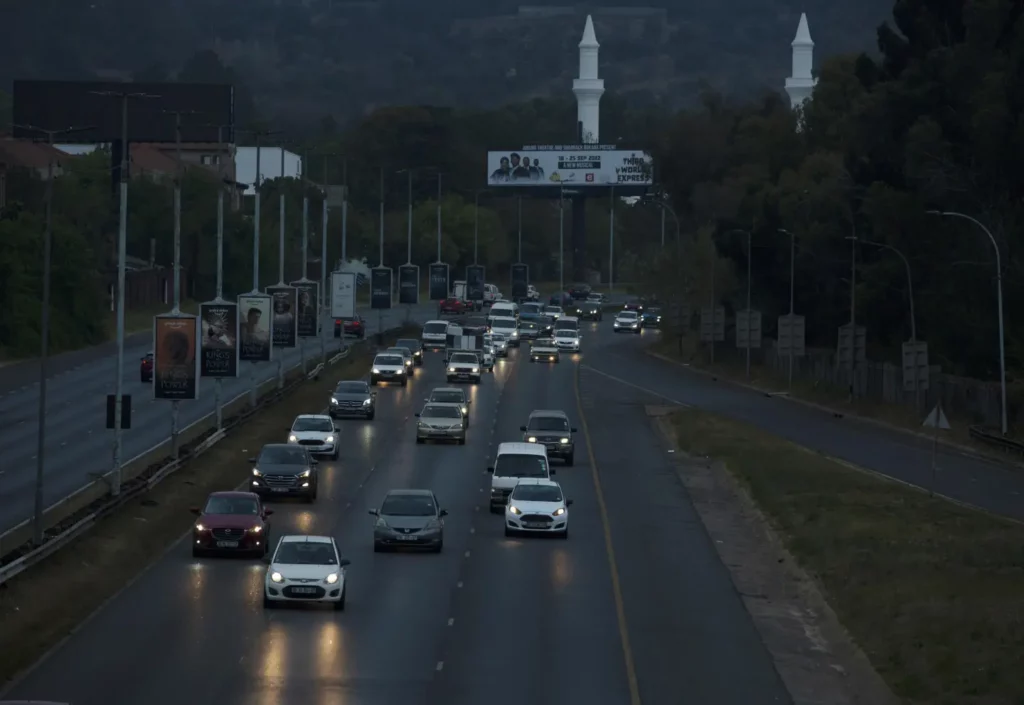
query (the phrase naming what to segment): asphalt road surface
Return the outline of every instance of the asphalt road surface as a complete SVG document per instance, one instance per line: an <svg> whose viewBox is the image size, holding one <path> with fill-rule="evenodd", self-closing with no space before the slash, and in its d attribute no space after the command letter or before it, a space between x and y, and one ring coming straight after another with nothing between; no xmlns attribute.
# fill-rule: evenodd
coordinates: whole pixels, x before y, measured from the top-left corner
<svg viewBox="0 0 1024 705"><path fill-rule="evenodd" d="M76 368L56 368L61 371L48 380L44 498L47 507L90 482L98 474L112 469L113 431L106 429L106 396L113 393L117 353L103 349L95 352L103 356L88 358ZM0 533L31 517L33 511L36 472L39 387L36 382L0 396L0 527ZM139 360L153 348L150 339L140 341L133 335L133 345L125 350L124 393L133 396L132 427L123 434L123 456L125 463L171 437L171 402L152 399L151 384L140 382ZM213 379L202 379L199 400L180 403L179 425L181 429L215 410L215 385ZM223 398L225 402L249 391L252 363L240 364L240 377L223 381ZM407 316L406 306L382 313L382 322L385 328L398 326ZM259 384L277 378L277 361L255 367ZM412 317L419 322L432 318L436 309L432 303L412 308ZM303 340L306 360L319 360L320 339ZM296 348L286 349L282 358L286 369L300 364L302 352ZM339 350L340 342L333 337L333 320L324 326L328 352ZM364 311L369 332L377 331L378 317L374 312Z"/></svg>
<svg viewBox="0 0 1024 705"><path fill-rule="evenodd" d="M266 566L252 560L193 559L184 539L67 640L4 697L54 700L81 705L137 704L156 705L483 705L580 703L664 705L764 705L790 702L757 634L644 413L645 396L594 374L582 374L580 395L597 465L587 452L575 386L577 361L566 359L559 365L529 364L515 351L477 386L471 388L471 423L466 446L415 445L413 416L432 387L445 384L439 356L432 353L408 388L380 388L375 421L341 421L346 446L338 462L324 462L319 500L313 505L277 503L271 536L294 532L331 533L351 562L346 612L312 608L264 611L260 602ZM490 466L498 442L522 438L518 429L534 408L564 409L580 429L575 468L552 464L573 504L569 539L505 539L501 518L487 511ZM387 490L402 487L433 489L448 512L443 554L374 554L368 507L377 505ZM611 333L587 335L585 352L597 354L611 339ZM613 570L604 534L608 526L618 570ZM240 462L237 480L244 481L250 468Z"/></svg>
<svg viewBox="0 0 1024 705"><path fill-rule="evenodd" d="M642 394L655 403L675 402L711 411L749 423L818 452L923 488L931 487L932 444L929 440L848 418L837 419L828 413L780 398L774 398L723 382L645 354L643 348L659 333L649 329L640 336L620 334L618 340L598 347L587 356L583 366L608 384L618 384ZM939 446L934 490L947 497L1024 521L1024 474L1018 468Z"/></svg>

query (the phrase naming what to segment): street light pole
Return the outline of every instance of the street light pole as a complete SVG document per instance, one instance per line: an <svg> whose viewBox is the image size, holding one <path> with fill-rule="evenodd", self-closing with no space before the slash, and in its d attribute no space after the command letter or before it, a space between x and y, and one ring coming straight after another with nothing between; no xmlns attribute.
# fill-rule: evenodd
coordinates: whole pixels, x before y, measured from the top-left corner
<svg viewBox="0 0 1024 705"><path fill-rule="evenodd" d="M729 232L745 234L747 241L747 281L746 304L747 328L746 361L746 378L750 379L751 355L752 331L752 314L751 310L752 300L752 230L735 229ZM714 313L711 318L714 320Z"/></svg>
<svg viewBox="0 0 1024 705"><path fill-rule="evenodd" d="M478 265L479 226L479 205L480 193L479 189L475 194L474 223L474 265Z"/></svg>
<svg viewBox="0 0 1024 705"><path fill-rule="evenodd" d="M438 172L438 177L437 184L438 188L437 195L437 211L436 215L437 221L437 262L441 263L442 245L442 173Z"/></svg>
<svg viewBox="0 0 1024 705"><path fill-rule="evenodd" d="M517 262L522 264L522 195L517 198L517 216L518 226L517 231L518 235L517 239L518 243L517 256Z"/></svg>
<svg viewBox="0 0 1024 705"><path fill-rule="evenodd" d="M793 339L794 337L793 328L795 312L795 246L796 238L795 234L785 229L779 228L778 232L789 236L790 240L790 280L789 303L790 339L788 367L788 391L792 390L794 368Z"/></svg>
<svg viewBox="0 0 1024 705"><path fill-rule="evenodd" d="M978 227L987 235L994 249L996 258L997 304L999 345L1000 382L1001 390L1001 433L1005 436L1008 432L1007 396L1004 317L1001 254L997 240L988 228L978 220L968 215L952 211L940 211L932 210L927 213L947 217L957 217L970 221Z"/></svg>
<svg viewBox="0 0 1024 705"><path fill-rule="evenodd" d="M614 238L615 232L614 185L610 189L609 212L609 262L608 266L609 274L608 289L610 298L614 283Z"/></svg>
<svg viewBox="0 0 1024 705"><path fill-rule="evenodd" d="M560 298L565 289L564 284L564 188L560 183L559 218L559 296Z"/></svg>

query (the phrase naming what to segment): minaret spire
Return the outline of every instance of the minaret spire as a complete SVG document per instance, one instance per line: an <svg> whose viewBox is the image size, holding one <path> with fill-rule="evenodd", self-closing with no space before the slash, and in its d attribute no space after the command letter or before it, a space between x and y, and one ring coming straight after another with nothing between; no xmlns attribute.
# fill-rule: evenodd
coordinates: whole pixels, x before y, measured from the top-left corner
<svg viewBox="0 0 1024 705"><path fill-rule="evenodd" d="M801 13L795 37L791 44L792 50L792 73L785 83L785 89L791 100L791 107L795 109L801 106L811 95L817 80L813 76L813 55L814 43L810 34L806 13Z"/></svg>
<svg viewBox="0 0 1024 705"><path fill-rule="evenodd" d="M579 44L579 77L573 81L573 91L577 98L578 120L582 125L582 142L595 144L599 143L599 104L605 89L603 80L599 78L599 46L593 24L592 17L588 14L582 38Z"/></svg>

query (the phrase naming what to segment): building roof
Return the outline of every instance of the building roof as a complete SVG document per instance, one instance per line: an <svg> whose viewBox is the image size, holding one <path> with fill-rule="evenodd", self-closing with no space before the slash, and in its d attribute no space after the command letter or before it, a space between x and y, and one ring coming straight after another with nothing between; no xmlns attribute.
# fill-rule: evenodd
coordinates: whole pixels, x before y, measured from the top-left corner
<svg viewBox="0 0 1024 705"><path fill-rule="evenodd" d="M3 136L0 140L0 158L10 164L32 169L46 169L52 159L56 167L67 163L75 157L47 144Z"/></svg>
<svg viewBox="0 0 1024 705"><path fill-rule="evenodd" d="M178 165L176 160L166 155L154 145L141 143L131 145L131 160L129 172L132 177L149 173L173 176L177 171Z"/></svg>

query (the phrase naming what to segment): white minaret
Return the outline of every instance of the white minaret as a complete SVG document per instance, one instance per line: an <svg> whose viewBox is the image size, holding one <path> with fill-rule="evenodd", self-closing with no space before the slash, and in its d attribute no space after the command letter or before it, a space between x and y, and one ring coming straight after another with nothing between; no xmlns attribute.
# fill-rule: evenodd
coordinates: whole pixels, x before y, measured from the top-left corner
<svg viewBox="0 0 1024 705"><path fill-rule="evenodd" d="M816 84L816 80L812 75L813 63L813 53L814 43L810 34L806 14L802 12L795 37L792 43L792 75L786 79L785 89L791 99L791 107L795 109L801 106L811 95Z"/></svg>
<svg viewBox="0 0 1024 705"><path fill-rule="evenodd" d="M583 143L592 144L599 144L599 103L605 89L603 80L598 78L598 60L599 44L596 37L591 16L587 15L582 39L579 45L579 77L573 81L573 91L577 99L578 113L578 121L582 123Z"/></svg>

